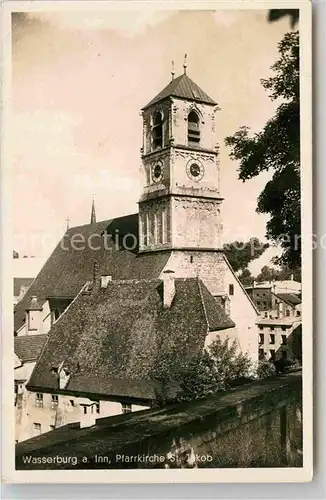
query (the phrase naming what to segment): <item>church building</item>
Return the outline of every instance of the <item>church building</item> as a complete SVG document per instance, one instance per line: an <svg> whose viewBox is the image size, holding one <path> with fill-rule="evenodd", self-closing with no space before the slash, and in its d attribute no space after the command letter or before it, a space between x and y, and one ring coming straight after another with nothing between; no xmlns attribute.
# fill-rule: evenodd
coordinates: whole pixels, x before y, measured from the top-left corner
<svg viewBox="0 0 326 500"><path fill-rule="evenodd" d="M171 349L178 353L181 361L189 360L218 336L236 341L239 351L248 354L254 363L258 361L257 309L237 278L223 252L221 210L220 176L217 137L223 134L216 129L217 103L190 78L184 64L184 73L175 78L142 109L143 139L141 154L144 177L143 188L139 201L139 213L96 223L95 208L93 204L90 224L69 228L15 309L15 336L48 336L26 387L18 421L23 423L18 433L20 441L67 423L80 421L82 425L93 425L95 418L151 407L161 389L154 373L163 356ZM74 245L78 234L79 248ZM171 387L171 398L175 388Z"/></svg>

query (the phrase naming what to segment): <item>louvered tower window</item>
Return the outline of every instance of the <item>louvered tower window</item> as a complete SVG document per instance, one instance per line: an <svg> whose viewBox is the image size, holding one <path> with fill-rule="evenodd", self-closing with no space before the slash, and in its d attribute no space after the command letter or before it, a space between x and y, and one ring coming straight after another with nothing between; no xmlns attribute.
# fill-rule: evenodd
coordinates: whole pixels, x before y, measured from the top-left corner
<svg viewBox="0 0 326 500"><path fill-rule="evenodd" d="M163 117L161 112L156 112L154 116L152 132L153 148L154 149L162 148L163 144Z"/></svg>
<svg viewBox="0 0 326 500"><path fill-rule="evenodd" d="M191 111L188 116L188 145L198 145L200 142L200 135L199 118L196 112L195 111Z"/></svg>

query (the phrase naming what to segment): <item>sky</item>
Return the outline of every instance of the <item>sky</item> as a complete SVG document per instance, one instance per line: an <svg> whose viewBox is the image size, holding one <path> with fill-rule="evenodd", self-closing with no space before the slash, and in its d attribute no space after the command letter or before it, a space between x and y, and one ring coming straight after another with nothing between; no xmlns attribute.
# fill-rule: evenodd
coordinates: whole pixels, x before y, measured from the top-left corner
<svg viewBox="0 0 326 500"><path fill-rule="evenodd" d="M12 47L12 148L14 242L17 252L46 258L65 231L67 216L71 226L89 223L91 203L94 194L98 221L137 212L143 179L140 154L142 130L141 107L153 98L171 80L171 60L175 61L176 76L182 72L184 53L188 55L188 75L220 105L216 120L217 139L220 146L221 193L224 198L222 212L225 241L258 237L263 240L267 218L255 212L257 197L271 174L265 173L246 183L238 180L237 163L230 160L223 138L234 133L243 125L250 126L253 132L259 132L274 112L276 104L270 100L259 80L273 75L270 68L278 57L277 44L291 28L286 18L274 23L267 23L267 11L147 11L136 12L38 12L13 15ZM270 250L264 257L266 262L274 251Z"/></svg>

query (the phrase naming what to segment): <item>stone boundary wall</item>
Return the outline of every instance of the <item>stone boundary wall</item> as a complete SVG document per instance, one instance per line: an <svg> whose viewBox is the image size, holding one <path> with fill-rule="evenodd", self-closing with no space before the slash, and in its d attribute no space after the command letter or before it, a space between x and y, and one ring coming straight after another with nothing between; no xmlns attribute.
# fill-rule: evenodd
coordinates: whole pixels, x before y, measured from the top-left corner
<svg viewBox="0 0 326 500"><path fill-rule="evenodd" d="M16 445L16 466L17 470L46 469L83 469L205 467L302 467L302 419L301 402L302 382L301 371L250 383L202 400L164 407L158 410L146 410L132 414L98 419L95 426L85 429L80 429L78 424L71 424Z"/></svg>

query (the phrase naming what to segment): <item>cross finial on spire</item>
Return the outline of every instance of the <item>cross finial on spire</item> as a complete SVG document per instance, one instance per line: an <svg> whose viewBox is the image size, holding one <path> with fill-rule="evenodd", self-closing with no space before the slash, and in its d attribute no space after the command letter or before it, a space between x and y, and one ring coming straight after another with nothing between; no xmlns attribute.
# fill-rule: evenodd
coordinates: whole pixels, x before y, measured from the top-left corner
<svg viewBox="0 0 326 500"><path fill-rule="evenodd" d="M68 232L70 225L70 220L68 216L66 219L66 229Z"/></svg>
<svg viewBox="0 0 326 500"><path fill-rule="evenodd" d="M184 74L186 74L187 70L187 54L185 54L184 58L184 62L183 66L184 70Z"/></svg>
<svg viewBox="0 0 326 500"><path fill-rule="evenodd" d="M95 204L95 195L93 194L92 204L91 215L90 224L94 224L96 223L96 219Z"/></svg>
<svg viewBox="0 0 326 500"><path fill-rule="evenodd" d="M172 61L172 71L171 69L172 80L174 79L175 75L175 67L173 59Z"/></svg>

